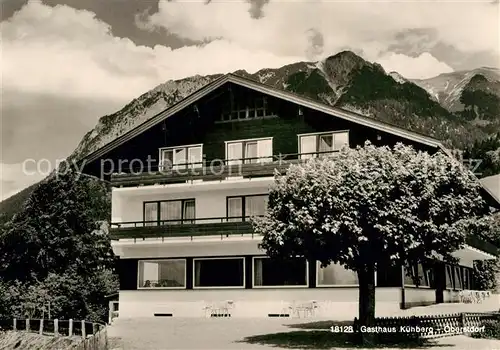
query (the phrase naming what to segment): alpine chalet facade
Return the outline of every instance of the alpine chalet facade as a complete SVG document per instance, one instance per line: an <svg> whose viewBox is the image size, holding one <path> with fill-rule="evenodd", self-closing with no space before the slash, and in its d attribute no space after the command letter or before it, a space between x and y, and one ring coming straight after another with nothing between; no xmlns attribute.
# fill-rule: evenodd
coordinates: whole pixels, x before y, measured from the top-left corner
<svg viewBox="0 0 500 350"><path fill-rule="evenodd" d="M237 317L262 317L291 314L302 311L326 317L338 315L341 308L348 318L357 315L357 274L336 265L321 268L318 262L299 259L286 265L268 259L258 246L262 238L253 233L250 218L264 214L267 204L267 195L276 170L284 172L289 165L315 157L333 154L345 145L355 147L369 140L376 145L394 145L401 142L430 153L447 151L438 141L360 115L335 108L249 80L229 74L213 82L93 153L86 158L85 172L98 176L108 173L112 188L112 213L110 233L114 252L119 258L119 317L144 317L163 315L178 317L200 317L222 313ZM377 272L376 307L384 311L420 305L456 301L461 290L474 290L471 269L474 260L493 259L498 252L497 248L479 237L469 236L466 248L454 254L461 259L457 266L434 260L419 266L409 273L402 268L382 269ZM500 208L499 199L485 189L484 197L495 211ZM418 275L420 282L417 287L411 274Z"/></svg>

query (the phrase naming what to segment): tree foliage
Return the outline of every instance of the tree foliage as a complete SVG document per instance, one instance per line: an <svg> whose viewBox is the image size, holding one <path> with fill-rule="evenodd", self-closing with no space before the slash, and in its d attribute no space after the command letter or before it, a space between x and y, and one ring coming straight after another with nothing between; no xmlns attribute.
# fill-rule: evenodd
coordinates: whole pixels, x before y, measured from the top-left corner
<svg viewBox="0 0 500 350"><path fill-rule="evenodd" d="M117 290L116 278L113 274L114 258L107 233L107 227L103 220L107 219L102 213L110 212L107 188L101 182L70 171L56 174L37 186L21 212L15 215L12 220L3 227L0 237L0 298L5 302L0 307L0 314L15 316L35 314L40 317L50 301L53 317L72 318L101 318L106 305L105 296Z"/></svg>
<svg viewBox="0 0 500 350"><path fill-rule="evenodd" d="M479 192L480 186L471 173L464 169L459 162L440 152L434 155L416 151L410 147L399 144L392 149L388 147L376 147L367 142L364 147L343 150L333 157L311 160L304 164L291 166L285 175L277 175L270 191L267 214L263 218L255 220L255 230L263 235L262 247L272 257L283 259L295 256L303 256L311 260L318 260L324 265L338 263L349 269L357 271L360 285L360 321L366 323L374 317L374 308L361 304L374 302L374 270L376 266L389 266L418 263L437 254L447 260L453 261L452 252L464 246L467 234L479 234L489 228L488 209Z"/></svg>
<svg viewBox="0 0 500 350"><path fill-rule="evenodd" d="M474 279L476 284L476 288L482 290L489 290L498 291L500 284L500 257L494 260L478 261L474 262ZM498 247L500 247L500 213L494 214L492 229L485 233L489 241Z"/></svg>

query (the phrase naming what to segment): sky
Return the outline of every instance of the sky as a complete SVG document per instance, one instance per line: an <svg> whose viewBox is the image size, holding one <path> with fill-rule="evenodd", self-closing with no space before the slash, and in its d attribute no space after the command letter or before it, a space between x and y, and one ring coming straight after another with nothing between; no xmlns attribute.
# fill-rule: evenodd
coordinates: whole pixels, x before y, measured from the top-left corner
<svg viewBox="0 0 500 350"><path fill-rule="evenodd" d="M444 73L486 66L498 68L500 53L499 1L395 1L249 0L202 1L130 0L1 0L1 135L0 170L1 178L0 199L4 199L42 178L55 166L56 160L65 158L73 151L85 133L93 128L100 117L118 110L134 98L168 80L199 74L225 73L241 69L254 72L261 68L273 68L301 60L317 61L343 50L352 50L367 60L380 63L386 71L396 71L408 78L428 78Z"/></svg>

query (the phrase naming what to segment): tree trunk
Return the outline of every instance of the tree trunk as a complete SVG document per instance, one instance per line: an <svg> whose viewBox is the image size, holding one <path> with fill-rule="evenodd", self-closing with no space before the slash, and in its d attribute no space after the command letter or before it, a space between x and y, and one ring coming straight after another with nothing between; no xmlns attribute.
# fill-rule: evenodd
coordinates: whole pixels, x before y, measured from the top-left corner
<svg viewBox="0 0 500 350"><path fill-rule="evenodd" d="M370 266L363 271L358 271L359 289L359 327L365 326L366 327L371 327L375 326L375 272L374 267ZM375 333L367 331L360 331L360 341L364 344L374 343Z"/></svg>

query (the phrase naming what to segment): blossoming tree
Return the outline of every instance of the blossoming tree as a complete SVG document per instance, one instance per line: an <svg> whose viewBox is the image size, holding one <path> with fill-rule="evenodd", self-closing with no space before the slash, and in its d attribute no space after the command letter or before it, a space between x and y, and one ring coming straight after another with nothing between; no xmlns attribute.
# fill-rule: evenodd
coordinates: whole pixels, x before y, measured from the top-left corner
<svg viewBox="0 0 500 350"><path fill-rule="evenodd" d="M270 191L267 214L263 217L254 220L254 229L264 237L261 246L270 257L284 259L295 256L301 256L313 261L320 261L323 267L334 262L357 272L359 283L359 320L361 325L373 325L375 317L375 273L377 266L399 266L420 263L426 258L438 255L449 261L454 261L450 253L464 246L467 234L477 234L489 227L488 208L480 195L480 186L472 174L453 159L441 152L432 155L416 151L411 147L398 144L392 149L388 147L376 147L367 142L364 146L356 149L344 149L332 157L310 160L305 163L291 166L285 175L276 174L275 182Z"/></svg>

